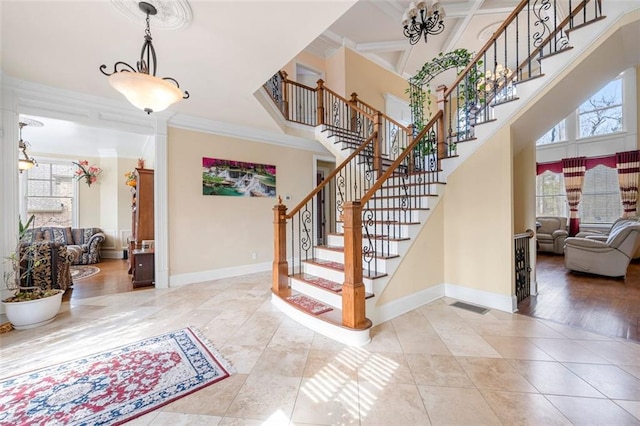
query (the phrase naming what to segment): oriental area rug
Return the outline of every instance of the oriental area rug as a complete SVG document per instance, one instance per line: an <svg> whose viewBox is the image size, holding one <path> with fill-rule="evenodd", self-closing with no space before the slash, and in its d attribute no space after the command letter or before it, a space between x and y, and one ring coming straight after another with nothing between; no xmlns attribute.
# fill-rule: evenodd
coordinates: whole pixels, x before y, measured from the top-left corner
<svg viewBox="0 0 640 426"><path fill-rule="evenodd" d="M75 281L90 277L96 275L101 271L98 267L86 265L71 265L71 272L72 280Z"/></svg>
<svg viewBox="0 0 640 426"><path fill-rule="evenodd" d="M234 373L234 369L195 328L189 327L83 358L5 379L0 382L0 425L52 424L77 425L108 425L119 424L135 418L228 377Z"/></svg>

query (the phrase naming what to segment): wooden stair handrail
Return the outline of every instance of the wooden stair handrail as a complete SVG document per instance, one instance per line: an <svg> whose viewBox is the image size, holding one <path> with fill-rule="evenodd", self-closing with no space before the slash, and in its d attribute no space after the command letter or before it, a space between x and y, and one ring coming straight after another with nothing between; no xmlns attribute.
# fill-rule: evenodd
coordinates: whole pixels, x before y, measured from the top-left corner
<svg viewBox="0 0 640 426"><path fill-rule="evenodd" d="M458 86L469 72L476 64L481 57L486 53L502 34L506 28L514 21L516 17L524 8L528 4L530 0L522 0L514 10L498 28L475 57L459 75L452 85L444 93L445 98L451 94L456 86ZM529 61L533 59L548 42L561 29L579 12L592 0L582 0L578 6L573 10L569 12L569 14L544 41L522 64L518 64L518 69L520 69Z"/></svg>
<svg viewBox="0 0 640 426"><path fill-rule="evenodd" d="M365 205L373 196L377 190L381 188L386 181L395 171L402 162L412 151L429 130L436 124L438 120L443 119L444 114L442 110L439 110L418 135L414 139L410 145L408 146L377 180L374 184L360 200L362 205Z"/></svg>
<svg viewBox="0 0 640 426"><path fill-rule="evenodd" d="M458 86L469 72L476 64L479 60L502 34L507 26L511 24L520 11L528 4L530 0L522 0L493 34L493 35L485 44L481 50L477 53L475 57L458 76L452 85L444 93L444 97L447 98L456 86Z"/></svg>
<svg viewBox="0 0 640 426"><path fill-rule="evenodd" d="M323 89L328 92L335 96L337 98L342 101L352 109L362 114L373 121L374 121L374 115L370 114L362 109L356 106L355 106L345 98L323 85ZM376 112L381 113L380 111L376 110L375 109Z"/></svg>
<svg viewBox="0 0 640 426"><path fill-rule="evenodd" d="M355 150L337 167L309 194L294 208L286 215L286 219L290 219L304 207L324 186L328 185L335 176L357 155L368 145L377 138L377 133L375 132Z"/></svg>
<svg viewBox="0 0 640 426"><path fill-rule="evenodd" d="M517 70L521 69L529 62L535 58L542 50L553 37L563 30L566 25L570 22L572 18L584 8L586 8L587 4L592 0L584 0L572 11L570 11L568 16L564 20L560 22L557 26L531 54L520 64L518 64ZM594 0L599 1L601 0Z"/></svg>

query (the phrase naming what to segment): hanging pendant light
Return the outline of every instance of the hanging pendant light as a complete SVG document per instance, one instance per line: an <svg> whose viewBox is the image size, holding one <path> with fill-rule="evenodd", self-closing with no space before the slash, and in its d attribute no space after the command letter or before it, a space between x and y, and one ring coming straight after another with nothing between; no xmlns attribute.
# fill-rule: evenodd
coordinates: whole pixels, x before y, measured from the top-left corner
<svg viewBox="0 0 640 426"><path fill-rule="evenodd" d="M33 167L37 165L36 160L28 155L26 150L27 148L27 142L22 139L22 128L29 124L26 122L19 122L19 148L20 152L18 160L18 167L21 174L25 170L31 169Z"/></svg>
<svg viewBox="0 0 640 426"><path fill-rule="evenodd" d="M104 75L108 76L110 85L126 97L128 101L148 114L164 110L175 103L190 96L187 91L182 92L177 81L170 77L156 77L157 60L151 37L149 17L157 14L157 9L151 4L144 2L140 2L139 7L146 15L146 27L144 41L140 58L135 68L125 62L120 61L116 62L112 73L105 73L106 65L101 65L100 70Z"/></svg>

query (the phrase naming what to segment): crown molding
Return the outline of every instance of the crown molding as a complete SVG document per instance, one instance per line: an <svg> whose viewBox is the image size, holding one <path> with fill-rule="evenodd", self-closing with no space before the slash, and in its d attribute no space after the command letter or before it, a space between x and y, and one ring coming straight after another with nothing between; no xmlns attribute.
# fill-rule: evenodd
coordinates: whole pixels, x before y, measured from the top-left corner
<svg viewBox="0 0 640 426"><path fill-rule="evenodd" d="M290 135L271 132L263 129L253 128L191 116L183 115L176 115L169 121L169 126L202 132L232 137L242 139L265 143L315 152L327 155L329 153L322 144L314 139L308 139Z"/></svg>
<svg viewBox="0 0 640 426"><path fill-rule="evenodd" d="M206 119L184 114L176 114L166 110L149 116L126 102L76 92L64 89L55 88L14 78L0 72L0 80L3 94L2 98L3 108L23 114L48 117L80 123L90 126L116 129L139 134L152 135L156 133L158 120L166 121L169 126L244 139L327 154L327 150L316 140L233 124ZM10 91L13 96L3 96Z"/></svg>

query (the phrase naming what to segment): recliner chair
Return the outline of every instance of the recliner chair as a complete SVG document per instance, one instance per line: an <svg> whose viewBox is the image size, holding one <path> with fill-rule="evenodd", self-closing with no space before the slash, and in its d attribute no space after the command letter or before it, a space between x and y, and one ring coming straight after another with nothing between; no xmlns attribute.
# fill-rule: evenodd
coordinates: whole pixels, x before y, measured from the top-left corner
<svg viewBox="0 0 640 426"><path fill-rule="evenodd" d="M570 270L614 277L622 277L626 275L626 271L633 255L640 247L640 222L632 221L626 221L618 224L611 232L605 242L590 238L571 237L566 239L564 250L564 259L565 267Z"/></svg>
<svg viewBox="0 0 640 426"><path fill-rule="evenodd" d="M536 221L539 225L536 232L537 246L538 251L551 252L557 254L562 254L565 241L568 235L567 226L567 217L544 217L537 217Z"/></svg>
<svg viewBox="0 0 640 426"><path fill-rule="evenodd" d="M592 239L600 241L605 242L609 236L610 233L618 227L625 222L630 221L640 222L640 217L636 216L637 217L618 218L607 231L583 231L579 232L574 236L585 238ZM638 248L632 257L632 259L636 259L640 258L640 248Z"/></svg>

